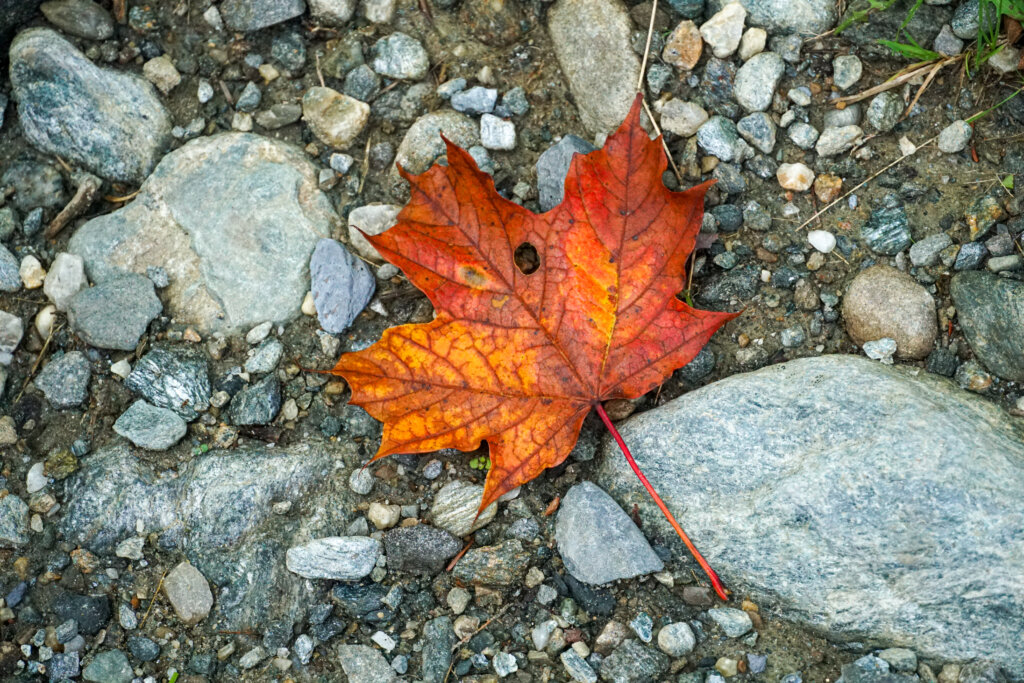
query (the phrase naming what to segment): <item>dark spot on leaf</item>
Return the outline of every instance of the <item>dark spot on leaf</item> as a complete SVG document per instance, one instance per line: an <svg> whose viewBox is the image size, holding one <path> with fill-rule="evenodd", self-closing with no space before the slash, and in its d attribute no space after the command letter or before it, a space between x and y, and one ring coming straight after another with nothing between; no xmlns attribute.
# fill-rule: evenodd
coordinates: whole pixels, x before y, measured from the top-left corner
<svg viewBox="0 0 1024 683"><path fill-rule="evenodd" d="M486 283L486 279L480 271L471 266L461 266L461 274L464 281L468 284L474 287L481 287Z"/></svg>
<svg viewBox="0 0 1024 683"><path fill-rule="evenodd" d="M528 275L536 271L540 265L540 257L535 247L528 242L524 242L516 248L514 255L514 261L516 266L523 274Z"/></svg>

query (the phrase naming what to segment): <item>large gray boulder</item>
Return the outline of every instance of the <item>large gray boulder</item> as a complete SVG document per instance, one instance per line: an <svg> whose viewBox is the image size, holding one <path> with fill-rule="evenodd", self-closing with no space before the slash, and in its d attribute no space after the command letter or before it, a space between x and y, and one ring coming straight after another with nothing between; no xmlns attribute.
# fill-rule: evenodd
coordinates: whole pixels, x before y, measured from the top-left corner
<svg viewBox="0 0 1024 683"><path fill-rule="evenodd" d="M10 75L13 99L18 102L19 123L28 141L43 151L69 159L108 179L139 184L149 174L170 142L171 120L151 84L136 75L97 67L61 35L49 29L37 28L24 31L15 38L10 47Z"/></svg>
<svg viewBox="0 0 1024 683"><path fill-rule="evenodd" d="M151 266L165 269L171 282L161 293L168 311L180 322L194 324L206 331L240 331L266 321L285 323L298 315L302 299L310 287L308 261L319 239L330 235L339 220L329 200L318 188L317 171L299 148L254 134L229 133L196 139L163 158L132 203L117 211L94 219L78 229L69 244L69 251L83 257L90 280L99 284L129 271L145 274Z"/></svg>
<svg viewBox="0 0 1024 683"><path fill-rule="evenodd" d="M349 471L335 470L336 455L314 446L283 449L245 448L197 457L181 467L175 477L155 470L123 443L99 451L84 461L82 469L64 483L67 502L57 529L65 540L101 555L110 555L122 540L157 533L162 549L179 549L215 586L214 622L227 629L279 619L296 621L316 599L299 577L286 570L285 555L287 548L343 529L355 502L346 485ZM318 512L314 515L280 515L273 512L274 503L289 502ZM359 454L341 448L354 464Z"/></svg>
<svg viewBox="0 0 1024 683"><path fill-rule="evenodd" d="M834 640L913 648L922 657L943 660L990 659L1013 671L1024 671L1024 620L1024 508L1020 503L1024 482L1024 428L994 405L920 369L886 366L855 356L827 356L793 361L716 382L627 421L620 428L638 463L727 586ZM686 553L612 441L604 443L597 482L627 510L638 504L645 534L673 543L678 557Z"/></svg>

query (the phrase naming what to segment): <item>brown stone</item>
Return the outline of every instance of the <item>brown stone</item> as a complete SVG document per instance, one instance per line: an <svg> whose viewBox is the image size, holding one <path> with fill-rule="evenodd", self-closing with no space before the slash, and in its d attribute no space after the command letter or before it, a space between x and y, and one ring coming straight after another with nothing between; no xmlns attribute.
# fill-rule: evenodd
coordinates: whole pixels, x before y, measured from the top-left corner
<svg viewBox="0 0 1024 683"><path fill-rule="evenodd" d="M684 20L675 28L666 41L662 54L663 61L680 69L690 71L695 67L701 57L703 46L703 40L696 25L691 20Z"/></svg>
<svg viewBox="0 0 1024 683"><path fill-rule="evenodd" d="M835 175L826 173L818 176L814 181L813 186L813 190L819 201L826 203L830 203L839 197L842 189L842 179Z"/></svg>
<svg viewBox="0 0 1024 683"><path fill-rule="evenodd" d="M908 275L886 265L877 265L864 270L855 277L844 297L842 310L848 335L858 345L886 337L894 339L897 344L896 357L903 359L922 359L932 351L938 330L935 303L929 292Z"/></svg>

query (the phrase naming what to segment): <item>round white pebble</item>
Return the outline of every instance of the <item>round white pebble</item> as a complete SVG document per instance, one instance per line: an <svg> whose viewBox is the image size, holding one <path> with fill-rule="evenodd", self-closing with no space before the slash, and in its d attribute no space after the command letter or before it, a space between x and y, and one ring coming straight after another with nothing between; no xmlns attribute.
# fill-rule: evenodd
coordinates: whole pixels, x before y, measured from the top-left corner
<svg viewBox="0 0 1024 683"><path fill-rule="evenodd" d="M811 230L807 236L808 242L818 251L825 254L832 252L836 245L836 237L830 232L823 230Z"/></svg>

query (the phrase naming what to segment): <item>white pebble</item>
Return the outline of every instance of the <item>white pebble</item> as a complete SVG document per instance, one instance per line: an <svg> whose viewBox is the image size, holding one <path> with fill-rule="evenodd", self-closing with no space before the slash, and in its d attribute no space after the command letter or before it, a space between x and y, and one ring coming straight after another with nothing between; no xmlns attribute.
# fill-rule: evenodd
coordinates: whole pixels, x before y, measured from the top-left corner
<svg viewBox="0 0 1024 683"><path fill-rule="evenodd" d="M37 315L34 322L36 330L40 337L44 340L48 338L56 318L56 308L52 303L42 308Z"/></svg>
<svg viewBox="0 0 1024 683"><path fill-rule="evenodd" d="M32 494L42 490L48 485L48 479L44 472L44 462L36 462L29 470L26 476L26 487L27 493Z"/></svg>
<svg viewBox="0 0 1024 683"><path fill-rule="evenodd" d="M803 163L796 163L794 164L781 164L778 169L777 174L777 180L784 189L803 192L809 189L814 181L815 175L813 171Z"/></svg>
<svg viewBox="0 0 1024 683"><path fill-rule="evenodd" d="M131 365L127 359L123 359L111 364L110 369L111 373L123 379L127 378L131 371Z"/></svg>
<svg viewBox="0 0 1024 683"><path fill-rule="evenodd" d="M377 631L371 636L371 640L387 652L391 652L395 648L397 644L391 636L382 631Z"/></svg>
<svg viewBox="0 0 1024 683"><path fill-rule="evenodd" d="M836 237L830 232L823 230L811 230L807 236L808 242L818 251L824 254L832 252L836 245Z"/></svg>
<svg viewBox="0 0 1024 683"><path fill-rule="evenodd" d="M317 313L314 298L312 292L308 290L303 300L301 307L301 311L304 315L311 316L315 316Z"/></svg>
<svg viewBox="0 0 1024 683"><path fill-rule="evenodd" d="M252 328L246 335L246 342L252 345L259 343L268 337L274 324L270 321L267 321Z"/></svg>
<svg viewBox="0 0 1024 683"><path fill-rule="evenodd" d="M514 123L486 113L481 116L480 127L481 144L487 149L494 150L513 150L516 145L516 135Z"/></svg>

